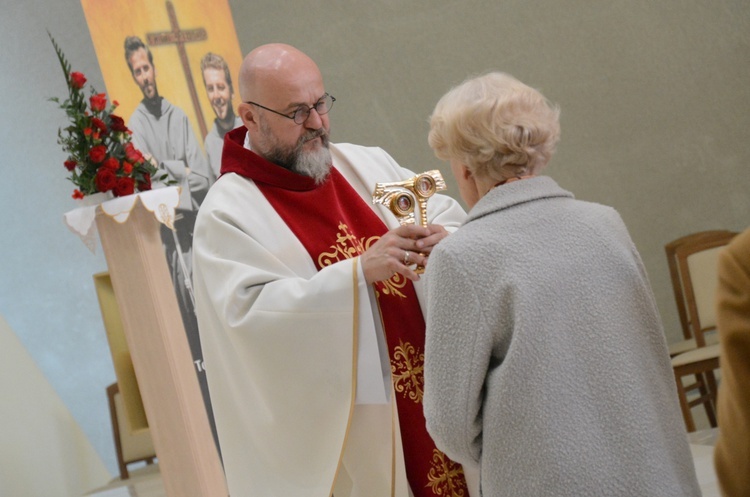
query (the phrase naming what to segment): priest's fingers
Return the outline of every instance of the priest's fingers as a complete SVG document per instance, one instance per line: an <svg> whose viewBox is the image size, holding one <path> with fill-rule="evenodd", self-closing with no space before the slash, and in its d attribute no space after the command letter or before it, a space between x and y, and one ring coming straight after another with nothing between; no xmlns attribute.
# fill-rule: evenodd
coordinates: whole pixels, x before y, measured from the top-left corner
<svg viewBox="0 0 750 497"><path fill-rule="evenodd" d="M415 241L415 246L417 250L424 254L429 254L434 246L450 234L442 225L428 225L426 229L430 232L428 235Z"/></svg>
<svg viewBox="0 0 750 497"><path fill-rule="evenodd" d="M397 236L400 240L396 243L400 248L424 254L429 254L433 247L440 241L446 237L449 233L442 225L428 225L424 227L416 225L401 226L390 231L386 236L391 234Z"/></svg>
<svg viewBox="0 0 750 497"><path fill-rule="evenodd" d="M417 266L421 266L423 267L427 264L427 259L426 255L417 251L405 250L402 257L402 263L405 268L412 269Z"/></svg>
<svg viewBox="0 0 750 497"><path fill-rule="evenodd" d="M397 272L411 281L419 281L420 277L420 274L424 272L428 259L426 255L419 252L411 251L404 251L403 259L401 260L402 268Z"/></svg>
<svg viewBox="0 0 750 497"><path fill-rule="evenodd" d="M362 268L367 282L372 283L389 279L396 273L400 273L408 279L415 281L419 279L419 275L410 269L409 265L419 262L424 258L416 252L413 239L404 237L403 234L408 234L409 230L400 230L408 227L400 227L385 234L368 248L360 257Z"/></svg>
<svg viewBox="0 0 750 497"><path fill-rule="evenodd" d="M430 235L431 231L429 228L414 224L398 226L387 233L393 234L401 238L414 240L418 239L423 238Z"/></svg>

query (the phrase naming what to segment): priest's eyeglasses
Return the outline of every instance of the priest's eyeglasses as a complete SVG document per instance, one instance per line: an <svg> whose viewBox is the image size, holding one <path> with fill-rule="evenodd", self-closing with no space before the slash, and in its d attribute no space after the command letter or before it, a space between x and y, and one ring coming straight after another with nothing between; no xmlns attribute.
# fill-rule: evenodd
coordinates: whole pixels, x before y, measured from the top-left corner
<svg viewBox="0 0 750 497"><path fill-rule="evenodd" d="M300 105L292 114L286 114L269 108L254 102L250 101L245 102L286 118L293 120L296 124L300 125L304 124L309 117L313 108L320 115L327 114L331 109L336 99L326 92L312 107L305 105Z"/></svg>

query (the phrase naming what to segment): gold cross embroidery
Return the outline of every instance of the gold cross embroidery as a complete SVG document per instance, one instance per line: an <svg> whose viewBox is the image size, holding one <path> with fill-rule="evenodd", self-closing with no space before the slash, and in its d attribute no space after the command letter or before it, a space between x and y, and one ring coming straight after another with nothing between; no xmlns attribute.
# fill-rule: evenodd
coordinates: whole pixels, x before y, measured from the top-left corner
<svg viewBox="0 0 750 497"><path fill-rule="evenodd" d="M424 354L419 352L413 345L407 342L406 345L399 339L399 346L395 347L391 367L394 387L397 392L402 393L407 397L417 403L422 403L424 379L423 373L424 369Z"/></svg>
<svg viewBox="0 0 750 497"><path fill-rule="evenodd" d="M464 490L463 479L463 471L462 467L448 458L436 448L433 452L432 465L428 475L429 486L435 494L448 497L466 497Z"/></svg>

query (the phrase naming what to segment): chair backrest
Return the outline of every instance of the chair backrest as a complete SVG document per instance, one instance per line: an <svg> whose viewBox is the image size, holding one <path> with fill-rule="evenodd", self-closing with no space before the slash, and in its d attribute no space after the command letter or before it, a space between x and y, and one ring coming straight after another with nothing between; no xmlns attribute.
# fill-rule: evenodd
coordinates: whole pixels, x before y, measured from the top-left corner
<svg viewBox="0 0 750 497"><path fill-rule="evenodd" d="M685 317L690 337L695 338L697 347L705 346L704 333L715 328L715 319L714 300L718 281L717 272L718 255L721 248L730 242L737 233L728 231L715 231L710 233L702 232L678 245L674 249L674 256L684 304Z"/></svg>
<svg viewBox="0 0 750 497"><path fill-rule="evenodd" d="M128 426L124 402L117 383L113 383L107 388L107 392L117 459L122 480L130 477L127 468L128 464L141 461L150 461L157 457L149 429L145 428L133 431Z"/></svg>
<svg viewBox="0 0 750 497"><path fill-rule="evenodd" d="M112 358L119 391L122 396L126 415L120 422L132 432L148 428L148 421L146 415L125 334L119 309L110 276L108 272L104 272L93 275L93 277Z"/></svg>
<svg viewBox="0 0 750 497"><path fill-rule="evenodd" d="M726 236L734 235L733 232L726 230L709 230L686 235L670 242L665 245L665 250L674 294L679 318L684 338L689 339L693 338L693 335L688 317L687 304L685 297L683 278L677 261L676 252L678 247L685 246L692 246L703 240L721 239Z"/></svg>

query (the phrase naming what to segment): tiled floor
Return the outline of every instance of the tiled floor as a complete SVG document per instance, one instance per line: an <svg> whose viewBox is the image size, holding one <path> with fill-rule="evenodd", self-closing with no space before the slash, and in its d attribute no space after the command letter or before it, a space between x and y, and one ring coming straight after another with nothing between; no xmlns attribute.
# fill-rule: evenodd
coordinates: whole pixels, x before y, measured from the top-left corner
<svg viewBox="0 0 750 497"><path fill-rule="evenodd" d="M158 469L158 465L153 465L132 471L130 479L124 482L116 480L106 487L95 490L85 495L92 497L167 497ZM699 481L704 497L720 497L713 465L713 445L716 437L717 429L707 429L690 434L689 439Z"/></svg>
<svg viewBox="0 0 750 497"><path fill-rule="evenodd" d="M97 497L167 497L159 471L158 463L131 471L129 479L123 481L119 479L114 480L108 485L85 494L86 496Z"/></svg>
<svg viewBox="0 0 750 497"><path fill-rule="evenodd" d="M703 497L721 497L713 464L713 448L718 432L718 428L697 431L688 435L698 478L699 483L702 491Z"/></svg>
<svg viewBox="0 0 750 497"><path fill-rule="evenodd" d="M703 497L720 497L720 494L713 464L713 449L718 433L718 428L711 428L704 409L701 407L696 407L692 409L693 418L697 428L697 432L689 433L688 437L693 455L699 482L703 493ZM717 379L720 377L717 373Z"/></svg>

